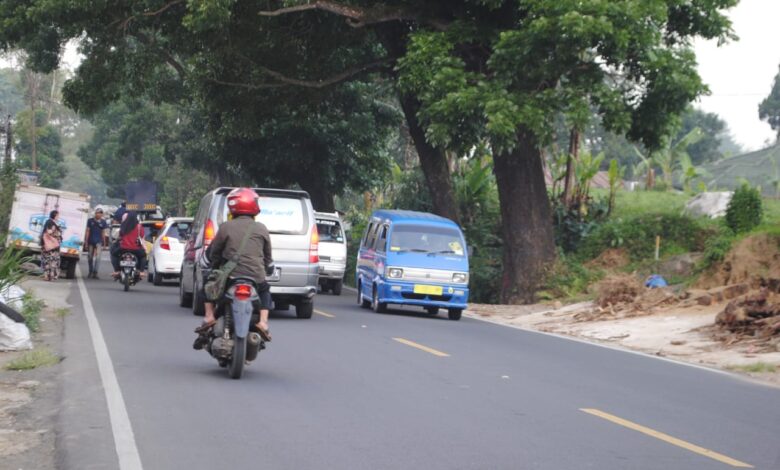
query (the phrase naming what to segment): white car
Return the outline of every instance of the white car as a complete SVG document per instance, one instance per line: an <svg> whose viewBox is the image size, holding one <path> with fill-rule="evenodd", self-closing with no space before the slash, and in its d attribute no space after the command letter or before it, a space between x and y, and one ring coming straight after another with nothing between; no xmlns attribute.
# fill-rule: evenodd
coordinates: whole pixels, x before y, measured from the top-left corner
<svg viewBox="0 0 780 470"><path fill-rule="evenodd" d="M338 213L332 213L314 212L319 236L319 284L322 292L330 291L335 295L340 295L342 291L344 274L346 269L347 243L341 220Z"/></svg>
<svg viewBox="0 0 780 470"><path fill-rule="evenodd" d="M180 278L185 245L191 230L193 218L173 217L167 219L159 234L154 240L149 257L148 280L158 286L162 284L164 279L173 278Z"/></svg>

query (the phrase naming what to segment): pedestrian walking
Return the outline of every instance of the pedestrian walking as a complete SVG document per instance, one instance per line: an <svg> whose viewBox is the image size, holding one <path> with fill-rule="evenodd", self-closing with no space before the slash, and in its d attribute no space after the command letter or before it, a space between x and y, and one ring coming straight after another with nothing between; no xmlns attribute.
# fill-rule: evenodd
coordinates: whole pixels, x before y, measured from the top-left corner
<svg viewBox="0 0 780 470"><path fill-rule="evenodd" d="M60 248L62 241L62 231L58 222L59 214L57 210L50 211L50 216L44 225L41 235L41 245L42 249L41 256L41 264L44 274L44 280L50 281L54 281L59 278L60 268Z"/></svg>
<svg viewBox="0 0 780 470"><path fill-rule="evenodd" d="M103 248L108 246L108 239L106 233L109 227L106 221L103 217L104 213L102 208L98 207L95 211L94 217L88 220L86 237L88 254L88 263L89 269L88 278L98 279L98 268L100 260L100 255Z"/></svg>

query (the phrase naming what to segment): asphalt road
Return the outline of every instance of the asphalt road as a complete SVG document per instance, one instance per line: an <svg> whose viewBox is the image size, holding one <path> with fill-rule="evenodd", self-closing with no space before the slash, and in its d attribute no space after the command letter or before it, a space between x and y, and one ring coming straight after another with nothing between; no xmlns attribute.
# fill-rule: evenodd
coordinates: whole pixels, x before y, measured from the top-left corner
<svg viewBox="0 0 780 470"><path fill-rule="evenodd" d="M339 297L319 295L314 305L319 312L310 320L297 320L292 311L272 313L271 328L274 340L238 381L230 379L207 353L190 348L199 319L177 305L177 286L154 287L145 282L126 293L110 280L83 280L110 355L144 469L400 469L717 469L748 464L761 469L780 470L780 390L724 374L465 318L458 323L419 312L376 313L358 308L350 291ZM118 468L114 439L81 296L74 284L69 300L74 307L66 324L63 401L58 432L62 469Z"/></svg>

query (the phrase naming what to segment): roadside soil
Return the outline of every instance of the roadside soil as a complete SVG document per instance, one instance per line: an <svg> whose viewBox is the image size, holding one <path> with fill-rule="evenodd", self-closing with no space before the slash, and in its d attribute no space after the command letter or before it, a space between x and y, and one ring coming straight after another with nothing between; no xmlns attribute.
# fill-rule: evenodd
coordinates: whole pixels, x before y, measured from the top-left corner
<svg viewBox="0 0 780 470"><path fill-rule="evenodd" d="M725 300L721 302L714 302L710 305L694 305L686 306L679 303L654 307L625 316L599 308L594 302L586 302L559 307L547 304L520 306L471 304L465 315L498 323L522 328L571 336L597 343L609 344L646 353L735 372L780 386L780 352L768 351L759 344L744 340L731 344L717 340L718 330L715 324L716 315L723 310L729 301ZM742 369L759 363L776 366L775 372L748 373Z"/></svg>
<svg viewBox="0 0 780 470"><path fill-rule="evenodd" d="M60 402L59 383L61 364L21 371L5 370L8 363L24 355L26 351L16 352L0 352L0 469L50 470L57 469L56 442L56 431L57 415ZM57 283L48 283L38 280L29 280L22 283L23 288L46 302L46 306L41 313L39 331L33 334L34 349L45 348L58 357L62 358L63 315L69 307L65 301L69 292L69 282L64 280Z"/></svg>

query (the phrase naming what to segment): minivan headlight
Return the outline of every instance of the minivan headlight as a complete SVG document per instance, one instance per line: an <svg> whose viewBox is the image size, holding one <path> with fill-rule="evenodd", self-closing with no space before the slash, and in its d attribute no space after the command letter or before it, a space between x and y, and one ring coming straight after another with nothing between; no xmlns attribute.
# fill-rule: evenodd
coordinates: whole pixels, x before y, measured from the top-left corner
<svg viewBox="0 0 780 470"><path fill-rule="evenodd" d="M399 279L403 277L403 269L399 268L391 267L387 269L387 276L390 278Z"/></svg>
<svg viewBox="0 0 780 470"><path fill-rule="evenodd" d="M452 277L452 282L460 284L464 284L468 282L468 274L466 273L454 273Z"/></svg>

